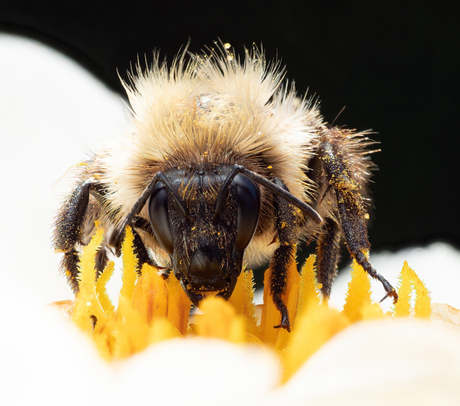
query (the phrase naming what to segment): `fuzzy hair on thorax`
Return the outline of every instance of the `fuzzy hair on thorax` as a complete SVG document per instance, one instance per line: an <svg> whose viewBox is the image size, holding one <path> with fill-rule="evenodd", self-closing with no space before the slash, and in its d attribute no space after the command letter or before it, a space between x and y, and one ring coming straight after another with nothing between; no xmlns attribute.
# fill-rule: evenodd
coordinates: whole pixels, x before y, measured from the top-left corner
<svg viewBox="0 0 460 406"><path fill-rule="evenodd" d="M134 132L122 140L123 148L113 148L108 167L113 172L107 174L109 182L118 184L113 196L115 206L130 207L157 172L192 163L241 164L265 176L282 178L292 193L299 197L305 198L307 178L304 173L305 165L317 137L318 129L322 123L317 109L307 100L298 98L293 87L283 83L283 73L276 64L267 66L263 53L255 49L246 52L243 62L225 49L212 51L207 55L192 55L186 60L188 55L185 51L176 58L171 67L160 63L157 54L152 67L143 73L138 66L137 72L125 86L133 114Z"/></svg>
<svg viewBox="0 0 460 406"><path fill-rule="evenodd" d="M323 123L315 104L308 100L297 96L294 86L284 81L284 73L278 64L267 64L263 52L255 48L247 51L242 61L230 51L223 48L201 55L191 55L184 51L180 53L170 66L160 62L157 53L152 66L143 72L139 65L135 74L131 74L130 83L124 83L131 107L133 130L99 156L105 180L109 186L111 206L123 215L128 212L158 171L189 166L217 164L239 164L269 179L278 177L282 179L292 194L309 202L312 185L306 175L306 164L318 142L318 135Z"/></svg>

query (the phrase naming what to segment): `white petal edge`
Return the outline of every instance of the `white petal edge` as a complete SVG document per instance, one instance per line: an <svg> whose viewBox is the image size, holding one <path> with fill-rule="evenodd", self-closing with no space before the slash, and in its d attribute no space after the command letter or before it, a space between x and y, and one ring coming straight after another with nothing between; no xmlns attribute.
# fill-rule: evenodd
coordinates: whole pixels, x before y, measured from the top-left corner
<svg viewBox="0 0 460 406"><path fill-rule="evenodd" d="M286 385L277 390L266 402L270 405L342 405L404 406L411 405L458 405L460 398L460 332L427 321L404 319L385 319L383 320L358 323L338 334L313 355Z"/></svg>

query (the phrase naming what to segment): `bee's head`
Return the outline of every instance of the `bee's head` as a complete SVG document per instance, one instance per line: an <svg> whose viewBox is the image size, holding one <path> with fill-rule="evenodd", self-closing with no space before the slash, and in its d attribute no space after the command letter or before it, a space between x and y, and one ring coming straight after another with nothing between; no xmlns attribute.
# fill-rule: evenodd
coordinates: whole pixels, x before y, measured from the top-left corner
<svg viewBox="0 0 460 406"><path fill-rule="evenodd" d="M158 181L153 188L148 203L149 218L157 241L170 256L174 271L191 301L196 305L207 295L216 295L228 299L232 293L238 277L241 273L244 253L252 239L258 225L260 209L260 193L258 185L242 173L234 173L234 166L222 165L213 168L192 168L187 171L175 169L164 172L164 177Z"/></svg>
<svg viewBox="0 0 460 406"><path fill-rule="evenodd" d="M196 305L205 297L212 294L228 299L232 293L237 279L241 272L244 253L252 239L258 225L261 203L259 184L301 210L304 214L317 223L321 223L322 218L311 206L290 193L281 181L281 186L258 174L239 165L226 165L191 167L187 170L176 168L157 173L119 226L110 237L109 244L119 250L125 227L131 223L147 202L150 223L158 243L170 256L175 274L192 302Z"/></svg>

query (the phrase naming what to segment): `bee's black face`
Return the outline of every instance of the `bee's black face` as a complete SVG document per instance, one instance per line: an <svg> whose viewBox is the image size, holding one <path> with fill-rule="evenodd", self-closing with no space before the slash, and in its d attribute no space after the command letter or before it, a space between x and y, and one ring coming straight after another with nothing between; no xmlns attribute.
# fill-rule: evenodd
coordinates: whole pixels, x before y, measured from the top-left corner
<svg viewBox="0 0 460 406"><path fill-rule="evenodd" d="M227 252L210 239L206 242L202 241L195 251L191 254L189 262L184 262L177 253L172 256L173 264L176 277L181 281L182 286L193 304L197 305L204 298L209 295L218 296L228 299L231 295L242 269L243 252L233 248L233 252Z"/></svg>
<svg viewBox="0 0 460 406"><path fill-rule="evenodd" d="M216 199L232 168L228 166L222 165L214 169L200 168L186 172L176 169L166 172L172 186L176 189L186 208L188 215L184 215L177 202L163 184L158 181L149 200L149 218L157 240L170 255L175 274L191 301L196 305L207 295L216 295L228 299L232 293L238 277L241 273L244 253L252 238L257 227L260 210L260 196L259 187L245 175L237 174L228 186L228 190L225 194L221 208L216 215Z"/></svg>

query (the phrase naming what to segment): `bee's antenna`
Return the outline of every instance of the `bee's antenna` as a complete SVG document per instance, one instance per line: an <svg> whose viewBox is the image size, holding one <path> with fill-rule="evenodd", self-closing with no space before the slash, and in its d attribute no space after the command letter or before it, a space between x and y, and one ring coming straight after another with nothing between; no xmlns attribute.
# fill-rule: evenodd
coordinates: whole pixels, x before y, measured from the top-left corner
<svg viewBox="0 0 460 406"><path fill-rule="evenodd" d="M224 184L220 190L216 200L216 205L214 219L215 220L219 215L229 187L232 181L237 174L242 173L257 183L276 193L295 206L319 224L323 221L321 217L310 205L299 199L289 192L260 175L247 169L243 166L239 165L235 165L232 171L225 180Z"/></svg>
<svg viewBox="0 0 460 406"><path fill-rule="evenodd" d="M124 218L119 227L116 228L109 239L109 245L118 249L123 234L125 229L139 213L142 209L151 195L157 182L163 183L165 187L172 195L184 217L189 217L189 214L184 203L163 172L158 172L154 177L149 185L144 190L139 198L133 206L128 215Z"/></svg>

